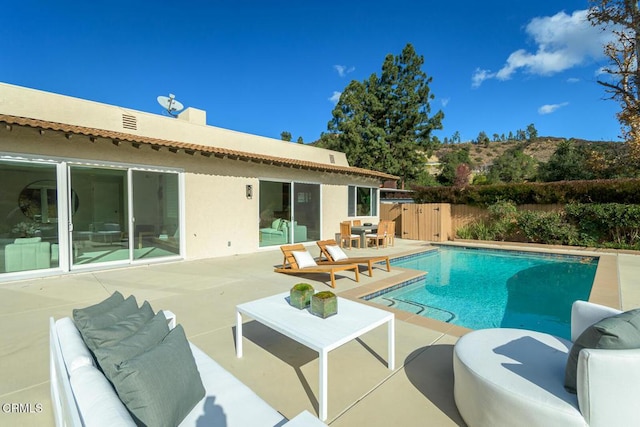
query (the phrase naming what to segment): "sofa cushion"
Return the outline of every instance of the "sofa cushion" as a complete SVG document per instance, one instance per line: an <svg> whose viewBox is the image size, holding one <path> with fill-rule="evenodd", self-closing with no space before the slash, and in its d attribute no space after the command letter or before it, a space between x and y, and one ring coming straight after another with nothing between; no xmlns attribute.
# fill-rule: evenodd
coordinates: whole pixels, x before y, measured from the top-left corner
<svg viewBox="0 0 640 427"><path fill-rule="evenodd" d="M72 321L68 316L55 321L55 326L57 335L67 372L71 375L74 370L82 366L94 366L94 361L92 355L86 346L79 332Z"/></svg>
<svg viewBox="0 0 640 427"><path fill-rule="evenodd" d="M85 323L90 318L108 311L116 307L124 301L123 295L116 290L112 295L99 303L85 308L73 310L73 319L78 326Z"/></svg>
<svg viewBox="0 0 640 427"><path fill-rule="evenodd" d="M135 426L135 422L109 382L99 370L93 366L83 366L74 371L71 376L70 381L71 387L85 426Z"/></svg>
<svg viewBox="0 0 640 427"><path fill-rule="evenodd" d="M158 345L139 355L120 364L117 368L112 380L121 400L138 421L150 426L177 426L205 395L205 391L182 325L177 325Z"/></svg>
<svg viewBox="0 0 640 427"><path fill-rule="evenodd" d="M218 426L282 426L287 420L277 411L261 398L251 389L195 345L190 344L191 350L200 373L206 394L196 405L183 421L181 426L195 426L199 425Z"/></svg>
<svg viewBox="0 0 640 427"><path fill-rule="evenodd" d="M317 266L317 264L310 253L307 251L291 251L298 265L298 268L303 268Z"/></svg>
<svg viewBox="0 0 640 427"><path fill-rule="evenodd" d="M117 366L124 361L128 360L143 353L161 342L169 332L167 320L163 312L159 312L150 320L145 323L134 333L109 346L98 347L95 351L95 356L100 367L108 378L112 378L115 374Z"/></svg>
<svg viewBox="0 0 640 427"><path fill-rule="evenodd" d="M278 218L279 219L275 219L272 223L271 228L275 230L279 230L280 227L283 220Z"/></svg>
<svg viewBox="0 0 640 427"><path fill-rule="evenodd" d="M140 308L135 307L135 311L129 313L124 316L117 315L118 319L115 323L100 327L103 324L98 322L98 327L94 327L92 322L88 326L81 330L82 335L86 344L94 354L98 348L113 345L123 339L133 334L154 316L153 310L146 300Z"/></svg>
<svg viewBox="0 0 640 427"><path fill-rule="evenodd" d="M596 349L636 349L640 348L640 309L634 309L604 319L587 328L578 338L574 343L569 354L565 371L565 388L572 393L576 393L578 356L581 350L585 348Z"/></svg>

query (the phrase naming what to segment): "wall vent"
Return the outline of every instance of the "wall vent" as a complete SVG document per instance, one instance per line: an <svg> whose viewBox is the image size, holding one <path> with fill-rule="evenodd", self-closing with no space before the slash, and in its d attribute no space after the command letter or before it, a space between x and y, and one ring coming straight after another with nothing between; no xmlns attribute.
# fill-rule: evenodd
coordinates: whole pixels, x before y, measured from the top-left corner
<svg viewBox="0 0 640 427"><path fill-rule="evenodd" d="M135 130L137 130L137 119L135 116L131 115L123 114L122 117L122 125L124 129Z"/></svg>
<svg viewBox="0 0 640 427"><path fill-rule="evenodd" d="M331 154L330 153L329 158L331 164L335 164L335 158L333 154Z"/></svg>

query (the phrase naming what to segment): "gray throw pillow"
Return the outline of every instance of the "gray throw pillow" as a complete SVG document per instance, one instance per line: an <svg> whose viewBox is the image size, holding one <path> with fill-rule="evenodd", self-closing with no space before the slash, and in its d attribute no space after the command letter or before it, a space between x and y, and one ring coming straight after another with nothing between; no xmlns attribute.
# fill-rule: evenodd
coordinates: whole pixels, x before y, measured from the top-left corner
<svg viewBox="0 0 640 427"><path fill-rule="evenodd" d="M85 330L100 329L113 325L127 316L138 311L138 306L135 297L131 295L119 304L112 308L104 312L96 314L85 319L80 319L76 324L78 328L83 335Z"/></svg>
<svg viewBox="0 0 640 427"><path fill-rule="evenodd" d="M95 351L95 356L100 367L108 379L115 375L116 367L121 363L143 353L161 342L169 332L167 320L163 313L161 311L139 328L136 332L129 336L110 346L98 347Z"/></svg>
<svg viewBox="0 0 640 427"><path fill-rule="evenodd" d="M112 380L120 398L138 423L150 426L177 426L206 394L197 367L182 326L178 325L170 331L161 343L145 352L120 364L117 368Z"/></svg>
<svg viewBox="0 0 640 427"><path fill-rule="evenodd" d="M122 317L118 313L116 322L107 326L103 326L100 322L98 327L93 327L93 322L90 327L85 327L81 332L86 345L95 354L96 350L101 347L108 347L133 334L154 316L153 310L146 300L140 308L135 307L135 311L129 313Z"/></svg>
<svg viewBox="0 0 640 427"><path fill-rule="evenodd" d="M574 343L569 354L565 371L565 389L571 393L577 393L577 368L579 352L584 348L597 349L635 349L640 348L640 309L635 309L610 317L606 318L596 323L585 330Z"/></svg>
<svg viewBox="0 0 640 427"><path fill-rule="evenodd" d="M99 303L82 309L75 309L72 311L74 322L78 325L82 324L90 318L108 311L116 307L124 301L123 295L116 290L112 295Z"/></svg>

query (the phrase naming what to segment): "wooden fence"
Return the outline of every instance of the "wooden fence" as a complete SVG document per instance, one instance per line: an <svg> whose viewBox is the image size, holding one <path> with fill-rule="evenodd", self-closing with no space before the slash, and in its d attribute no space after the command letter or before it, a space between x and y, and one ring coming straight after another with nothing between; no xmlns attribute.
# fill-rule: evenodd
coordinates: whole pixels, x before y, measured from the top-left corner
<svg viewBox="0 0 640 427"><path fill-rule="evenodd" d="M400 237L414 240L443 241L455 239L456 230L470 223L487 218L489 214L487 209L474 206L431 203L432 204L380 204L380 220L395 220L396 228L396 235ZM518 210L541 211L559 211L563 209L563 205L558 204L548 205L541 205L529 204L518 206Z"/></svg>

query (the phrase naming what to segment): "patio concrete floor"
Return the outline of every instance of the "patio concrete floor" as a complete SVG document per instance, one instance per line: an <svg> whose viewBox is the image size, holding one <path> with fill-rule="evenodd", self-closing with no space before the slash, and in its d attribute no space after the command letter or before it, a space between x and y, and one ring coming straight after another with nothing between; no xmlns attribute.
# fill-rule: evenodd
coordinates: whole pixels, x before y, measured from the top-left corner
<svg viewBox="0 0 640 427"><path fill-rule="evenodd" d="M244 324L244 356L238 360L235 355L235 305L287 290L300 281L311 283L318 290L329 289L328 275L286 275L273 272L273 267L283 261L278 248L248 255L143 266L5 283L0 283L0 318L4 327L0 343L0 425L46 426L54 423L49 391L48 318L70 316L73 308L94 304L117 290L127 296L132 293L140 303L147 299L155 310L168 309L175 313L191 341L212 357L289 419L306 409L316 415L318 410L318 354L251 319ZM424 425L451 426L464 425L454 403L452 361L453 344L466 329L405 315L396 317L396 368L392 372L386 368L387 331L384 325L329 353L328 424L335 427L352 426ZM607 252L611 261L599 279L620 290L622 309L640 307L640 254ZM390 272L377 268L373 278L361 273L359 283L355 283L353 273L337 274L335 292L345 297L356 296L364 289L370 289L411 276L412 272L395 268ZM429 249L428 243L397 239L394 247L375 249L352 249L353 256L372 254L395 255ZM6 410L10 403L31 404L33 413L19 414ZM308 249L317 256L318 248L314 244ZM36 404L42 404L42 411L37 410Z"/></svg>

